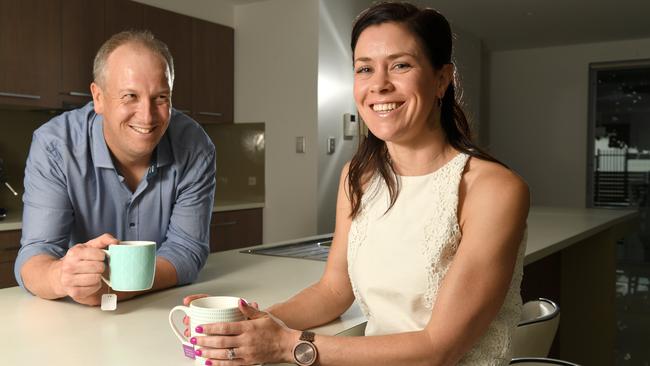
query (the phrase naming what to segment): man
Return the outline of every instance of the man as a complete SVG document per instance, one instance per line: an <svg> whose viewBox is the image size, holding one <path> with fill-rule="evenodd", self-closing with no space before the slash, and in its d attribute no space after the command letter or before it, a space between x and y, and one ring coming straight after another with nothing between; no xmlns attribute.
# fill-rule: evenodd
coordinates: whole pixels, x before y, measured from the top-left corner
<svg viewBox="0 0 650 366"><path fill-rule="evenodd" d="M144 30L117 33L102 46L95 57L91 90L94 102L56 117L35 131L25 171L25 183L22 243L15 265L15 275L19 284L40 298L53 299L69 296L77 302L88 305L98 305L102 295L109 290L100 278L106 268L102 249L121 240L148 240L157 242L156 271L153 290L189 283L195 280L209 253L209 227L215 187L215 147L200 126L188 117L172 109L173 61L166 45ZM130 298L139 293L117 293L118 301Z"/></svg>

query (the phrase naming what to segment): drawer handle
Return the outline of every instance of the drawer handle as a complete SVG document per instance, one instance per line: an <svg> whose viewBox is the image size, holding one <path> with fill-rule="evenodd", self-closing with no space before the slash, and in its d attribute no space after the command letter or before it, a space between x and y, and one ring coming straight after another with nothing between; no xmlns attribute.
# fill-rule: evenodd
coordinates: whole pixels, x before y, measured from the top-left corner
<svg viewBox="0 0 650 366"><path fill-rule="evenodd" d="M215 223L215 226L232 226L237 224L238 222L235 220L232 221L222 222Z"/></svg>
<svg viewBox="0 0 650 366"><path fill-rule="evenodd" d="M92 95L91 94L86 92L81 92L71 91L67 94L71 96L82 97L92 97Z"/></svg>
<svg viewBox="0 0 650 366"><path fill-rule="evenodd" d="M0 96L5 97L9 97L27 99L32 99L36 100L41 99L41 96L37 95L23 94L16 93L0 92Z"/></svg>
<svg viewBox="0 0 650 366"><path fill-rule="evenodd" d="M189 114L187 115L191 114L191 110L182 109L178 109L176 110L185 114Z"/></svg>
<svg viewBox="0 0 650 366"><path fill-rule="evenodd" d="M208 116L220 117L224 115L223 114L219 112L198 112L199 115Z"/></svg>

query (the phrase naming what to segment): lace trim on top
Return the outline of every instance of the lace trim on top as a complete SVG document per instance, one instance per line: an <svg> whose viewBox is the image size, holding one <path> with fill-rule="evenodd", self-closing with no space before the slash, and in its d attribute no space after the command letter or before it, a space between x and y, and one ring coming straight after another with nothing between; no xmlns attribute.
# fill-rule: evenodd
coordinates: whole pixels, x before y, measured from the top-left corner
<svg viewBox="0 0 650 366"><path fill-rule="evenodd" d="M458 195L459 186L464 168L469 156L460 152L457 156L436 172L434 183L439 183L430 185L431 192L434 196L434 201L441 204L433 206L424 229L424 239L421 245L422 253L426 259L427 288L424 297L424 304L427 309L432 309L440 285L455 255L461 238L461 234L457 217Z"/></svg>
<svg viewBox="0 0 650 366"><path fill-rule="evenodd" d="M365 241L368 223L368 203L377 195L380 180L379 175L374 175L368 186L368 194L363 194L361 201L361 208L357 216L352 222L348 236L348 253L347 257L348 267L348 273L351 273L354 263L356 259L358 250ZM362 311L366 318L370 318L371 314L368 307L351 277L349 276L353 293Z"/></svg>

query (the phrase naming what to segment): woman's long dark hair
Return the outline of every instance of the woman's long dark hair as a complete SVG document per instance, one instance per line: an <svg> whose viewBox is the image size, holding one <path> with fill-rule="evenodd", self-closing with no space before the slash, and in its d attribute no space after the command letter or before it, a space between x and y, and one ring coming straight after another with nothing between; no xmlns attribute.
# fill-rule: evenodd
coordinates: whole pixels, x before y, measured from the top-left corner
<svg viewBox="0 0 650 366"><path fill-rule="evenodd" d="M359 37L367 27L389 22L402 24L416 36L434 70L439 70L446 64L451 64L452 36L450 25L443 15L432 9L421 9L409 3L379 3L363 11L355 21L351 36L351 47L353 54ZM389 209L393 206L399 193L399 187L385 142L381 140L368 131L368 136L364 138L350 163L347 182L351 203L351 217L356 217L361 211L362 185L378 171L388 188L391 201ZM460 151L474 157L503 164L477 146L473 141L468 121L456 98L454 82L452 79L441 102L441 126L450 145Z"/></svg>

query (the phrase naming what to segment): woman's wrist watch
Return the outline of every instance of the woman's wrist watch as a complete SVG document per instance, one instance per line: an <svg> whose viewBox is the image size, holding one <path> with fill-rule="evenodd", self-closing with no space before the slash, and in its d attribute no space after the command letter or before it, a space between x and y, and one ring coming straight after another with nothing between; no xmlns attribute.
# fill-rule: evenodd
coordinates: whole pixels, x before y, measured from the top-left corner
<svg viewBox="0 0 650 366"><path fill-rule="evenodd" d="M293 358L295 363L301 366L308 366L315 365L318 355L317 349L313 342L314 342L315 334L309 331L303 331L298 341L294 347L292 351Z"/></svg>

